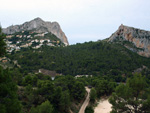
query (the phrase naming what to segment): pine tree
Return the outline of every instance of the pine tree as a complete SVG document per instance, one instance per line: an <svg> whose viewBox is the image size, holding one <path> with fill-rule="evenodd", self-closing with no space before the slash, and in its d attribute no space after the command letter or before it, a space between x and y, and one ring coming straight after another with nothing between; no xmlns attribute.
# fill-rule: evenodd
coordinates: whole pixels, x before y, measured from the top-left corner
<svg viewBox="0 0 150 113"><path fill-rule="evenodd" d="M20 103L18 99L17 92L16 94L17 90L17 87L15 83L13 82L11 77L9 73L9 70L3 70L2 66L1 68L0 66L0 113L19 113L21 111L21 107Z"/></svg>
<svg viewBox="0 0 150 113"><path fill-rule="evenodd" d="M40 105L36 107L37 108L32 107L30 113L53 113L53 107L49 101L48 100L44 102Z"/></svg>
<svg viewBox="0 0 150 113"><path fill-rule="evenodd" d="M0 57L5 55L6 51L6 44L3 39L5 38L5 35L6 34L2 33L2 28L0 26Z"/></svg>
<svg viewBox="0 0 150 113"><path fill-rule="evenodd" d="M150 91L146 81L146 78L140 75L134 75L134 77L128 80L126 84L121 84L116 88L115 93L113 93L109 100L109 101L112 105L113 110L111 111L114 113L121 113L125 112L134 113L145 113L150 112L149 109L150 108L149 93Z"/></svg>
<svg viewBox="0 0 150 113"><path fill-rule="evenodd" d="M90 94L90 100L93 104L95 101L97 96L95 88L92 88Z"/></svg>

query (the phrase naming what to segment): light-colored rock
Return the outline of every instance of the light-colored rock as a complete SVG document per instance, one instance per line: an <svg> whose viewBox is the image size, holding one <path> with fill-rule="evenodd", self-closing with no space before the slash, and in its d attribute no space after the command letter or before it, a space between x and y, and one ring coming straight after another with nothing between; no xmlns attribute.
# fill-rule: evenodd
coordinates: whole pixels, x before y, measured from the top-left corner
<svg viewBox="0 0 150 113"><path fill-rule="evenodd" d="M132 43L135 47L136 48L132 48L126 45L123 45L126 47L131 50L136 49L136 51L139 55L147 57L150 57L150 31L140 30L142 29L137 29L135 28L122 25L121 25L116 32L111 35L108 41L109 42L114 42L121 43L125 41L128 41Z"/></svg>
<svg viewBox="0 0 150 113"><path fill-rule="evenodd" d="M30 30L35 31L39 33L46 32L50 32L58 37L65 45L69 45L66 35L65 35L60 26L57 22L46 22L39 18L35 18L35 19L28 22L26 22L21 25L10 26L6 28L3 29L3 32L6 34L11 34L22 31Z"/></svg>

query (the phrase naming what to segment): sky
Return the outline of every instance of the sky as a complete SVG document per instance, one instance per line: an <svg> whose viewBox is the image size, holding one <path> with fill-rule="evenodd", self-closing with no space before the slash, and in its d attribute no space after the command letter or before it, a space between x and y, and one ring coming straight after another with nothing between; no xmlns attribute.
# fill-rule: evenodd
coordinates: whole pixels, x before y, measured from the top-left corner
<svg viewBox="0 0 150 113"><path fill-rule="evenodd" d="M116 31L121 24L150 31L150 0L0 0L0 22L2 27L5 28L11 25L17 25L22 24L27 21L33 20L35 18L39 17L45 21L49 21L52 22L57 21L66 35L70 44L82 43L90 41L93 41L102 40L109 37L110 35Z"/></svg>

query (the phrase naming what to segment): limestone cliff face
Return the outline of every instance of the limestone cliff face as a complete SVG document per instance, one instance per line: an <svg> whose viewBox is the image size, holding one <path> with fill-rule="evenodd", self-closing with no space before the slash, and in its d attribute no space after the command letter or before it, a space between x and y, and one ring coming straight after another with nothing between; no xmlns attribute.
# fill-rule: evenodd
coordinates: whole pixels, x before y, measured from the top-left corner
<svg viewBox="0 0 150 113"><path fill-rule="evenodd" d="M69 45L67 38L62 30L60 26L57 22L46 22L39 18L37 18L28 22L23 23L25 24L19 25L11 26L3 29L3 32L6 34L11 34L22 31L28 30L32 30L40 33L45 32L50 32L58 37L65 45Z"/></svg>
<svg viewBox="0 0 150 113"><path fill-rule="evenodd" d="M150 31L148 31L137 29L135 28L122 25L121 25L115 33L110 36L108 41L111 42L121 43L122 44L129 49L133 51L138 53L139 55L147 57L150 57Z"/></svg>

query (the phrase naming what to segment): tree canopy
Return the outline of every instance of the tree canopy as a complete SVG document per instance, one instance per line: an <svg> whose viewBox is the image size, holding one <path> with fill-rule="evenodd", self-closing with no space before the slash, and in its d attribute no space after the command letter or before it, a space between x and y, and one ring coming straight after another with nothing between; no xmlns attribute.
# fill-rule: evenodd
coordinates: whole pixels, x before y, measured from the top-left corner
<svg viewBox="0 0 150 113"><path fill-rule="evenodd" d="M90 92L90 101L94 103L97 97L96 92L96 91L93 87Z"/></svg>
<svg viewBox="0 0 150 113"><path fill-rule="evenodd" d="M6 51L6 43L4 41L5 35L6 34L2 33L2 28L0 26L0 56L1 56L5 55Z"/></svg>
<svg viewBox="0 0 150 113"><path fill-rule="evenodd" d="M53 113L53 107L48 100L44 102L40 105L36 107L37 108L32 107L30 113Z"/></svg>
<svg viewBox="0 0 150 113"><path fill-rule="evenodd" d="M109 100L109 102L113 105L112 109L113 107L112 113L120 113L124 112L137 113L148 113L150 111L149 107L150 109L149 99L150 95L150 88L147 83L147 81L144 76L138 74L136 75L135 75L131 78L128 80L126 84L121 84L116 88L115 93L113 93Z"/></svg>
<svg viewBox="0 0 150 113"><path fill-rule="evenodd" d="M21 105L18 99L17 92L17 88L16 84L12 81L11 74L10 76L9 70L3 70L2 66L1 68L0 66L0 113L20 113L21 111Z"/></svg>
<svg viewBox="0 0 150 113"><path fill-rule="evenodd" d="M66 47L52 47L44 46L38 49L34 49L28 48L22 49L14 54L8 55L9 58L13 60L17 60L19 65L21 65L21 71L24 72L24 71L29 72L34 72L34 71L42 68L55 71L58 73L62 73L64 75L74 75L72 76L79 75L107 75L107 76L112 78L113 79L117 82L125 81L125 76L121 76L124 74L128 76L129 74L138 68L142 67L144 65L150 68L149 59L140 56L135 53L132 52L126 48L120 45L115 44L111 44L104 42L100 41L102 42L91 42L80 44L73 45Z"/></svg>

